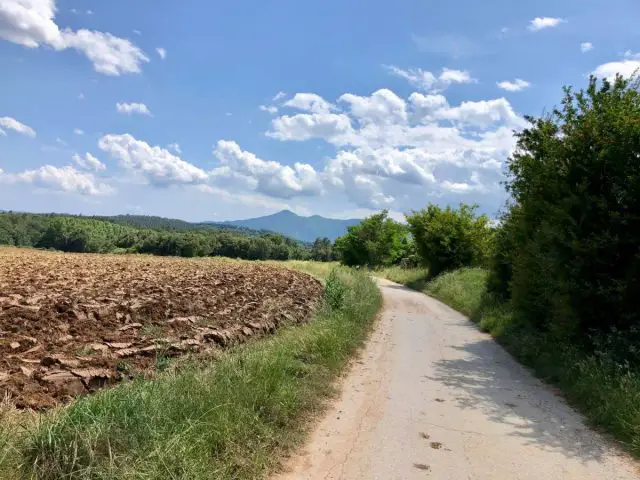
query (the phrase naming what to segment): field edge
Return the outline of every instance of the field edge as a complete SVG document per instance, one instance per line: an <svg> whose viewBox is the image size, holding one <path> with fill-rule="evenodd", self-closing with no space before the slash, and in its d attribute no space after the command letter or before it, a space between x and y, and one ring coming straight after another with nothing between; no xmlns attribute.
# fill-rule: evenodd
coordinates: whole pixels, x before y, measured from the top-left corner
<svg viewBox="0 0 640 480"><path fill-rule="evenodd" d="M363 272L337 268L327 275L323 304L308 324L283 329L272 337L238 347L220 355L216 362L194 364L150 381L133 381L82 399L42 420L11 443L12 451L2 451L3 440L0 428L0 474L1 478L34 477L43 479L66 478L260 478L278 468L280 457L300 444L310 425L309 420L321 412L326 399L334 393L336 379L354 353L365 341L381 304L381 295L373 279Z"/></svg>

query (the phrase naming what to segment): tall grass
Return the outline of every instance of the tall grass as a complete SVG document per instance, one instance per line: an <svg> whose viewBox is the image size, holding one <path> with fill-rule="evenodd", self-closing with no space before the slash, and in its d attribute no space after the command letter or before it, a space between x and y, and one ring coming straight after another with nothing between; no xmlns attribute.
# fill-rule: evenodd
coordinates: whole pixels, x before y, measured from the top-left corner
<svg viewBox="0 0 640 480"><path fill-rule="evenodd" d="M333 380L364 340L381 303L380 294L374 282L364 273L340 269L328 277L326 288L331 295L308 324L284 329L272 337L239 347L221 355L214 363L193 363L163 374L154 380L135 380L81 399L57 412L44 417L36 427L25 432L17 443L19 454L13 461L21 464L20 475L42 479L232 479L258 479L277 466L281 454L299 444L310 419L321 409L325 398L333 393Z"/></svg>
<svg viewBox="0 0 640 480"><path fill-rule="evenodd" d="M483 329L491 334L520 362L530 367L538 377L559 387L564 393L568 401L583 413L593 425L613 435L629 451L640 457L640 372L629 365L617 363L604 351L592 353L572 344L559 342L529 326L515 317L509 305L497 301L486 292L487 271L479 268L466 268L440 275L419 289L466 314Z"/></svg>

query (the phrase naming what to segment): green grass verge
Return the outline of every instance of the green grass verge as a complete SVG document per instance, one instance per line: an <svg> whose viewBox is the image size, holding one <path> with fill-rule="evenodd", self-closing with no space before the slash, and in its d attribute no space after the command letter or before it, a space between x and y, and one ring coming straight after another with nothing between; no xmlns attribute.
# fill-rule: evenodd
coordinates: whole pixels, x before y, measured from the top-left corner
<svg viewBox="0 0 640 480"><path fill-rule="evenodd" d="M605 352L590 354L573 345L555 341L517 320L508 305L498 302L486 293L487 271L479 268L467 268L441 275L419 289L467 315L484 330L490 333L518 360L531 368L538 377L559 387L569 402L582 412L594 426L613 435L628 450L640 458L640 374L628 366L614 362Z"/></svg>
<svg viewBox="0 0 640 480"><path fill-rule="evenodd" d="M165 373L154 380L135 380L81 399L63 409L43 416L38 423L10 438L11 449L0 450L0 478L23 477L45 479L258 479L277 467L282 454L300 444L311 419L321 410L326 398L334 392L334 379L367 336L381 303L381 296L374 282L364 273L339 268L327 278L326 300L309 324L283 329L272 337L241 346L223 354L214 362L193 363Z"/></svg>

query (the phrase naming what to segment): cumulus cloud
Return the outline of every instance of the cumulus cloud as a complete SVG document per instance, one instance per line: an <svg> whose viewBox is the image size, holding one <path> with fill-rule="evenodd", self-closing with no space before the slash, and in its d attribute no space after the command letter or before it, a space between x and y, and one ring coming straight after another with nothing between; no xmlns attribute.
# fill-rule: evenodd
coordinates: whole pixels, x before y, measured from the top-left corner
<svg viewBox="0 0 640 480"><path fill-rule="evenodd" d="M30 48L36 48L42 45L48 46L58 51L72 48L84 54L93 64L95 70L100 73L116 76L123 74L140 72L141 66L150 60L142 50L129 40L106 33L84 29L74 31L70 29L61 30L55 21L56 5L55 0L3 0L0 4L0 38Z"/></svg>
<svg viewBox="0 0 640 480"><path fill-rule="evenodd" d="M591 51L594 47L592 43L590 42L584 42L580 44L580 46L581 52L585 53Z"/></svg>
<svg viewBox="0 0 640 480"><path fill-rule="evenodd" d="M346 115L342 114L326 113L314 113L312 114L299 114L291 116L286 115L273 119L272 124L272 129L265 134L268 136L280 140L304 141L313 138L323 138L335 144L343 144L353 131L350 118Z"/></svg>
<svg viewBox="0 0 640 480"><path fill-rule="evenodd" d="M601 78L606 78L610 80L613 80L617 74L627 78L639 73L640 73L640 60L635 60L628 59L620 61L616 61L603 64L597 67L592 73L594 75Z"/></svg>
<svg viewBox="0 0 640 480"><path fill-rule="evenodd" d="M157 54L161 57L160 58L164 60L165 59L167 54L166 49L162 48L163 47L160 47L156 48L156 50Z"/></svg>
<svg viewBox="0 0 640 480"><path fill-rule="evenodd" d="M36 132L30 127L26 125L11 117L0 117L0 127L2 127L2 132L6 135L4 129L11 130L26 136L32 137L32 138L36 136Z"/></svg>
<svg viewBox="0 0 640 480"><path fill-rule="evenodd" d="M274 114L278 112L278 108L277 107L272 105L268 106L264 105L260 105L259 108L262 111L267 112L271 114Z"/></svg>
<svg viewBox="0 0 640 480"><path fill-rule="evenodd" d="M455 83L462 84L474 83L477 82L467 71L456 70L444 68L441 73L437 76L431 72L417 68L402 69L392 65L384 65L384 68L392 75L405 79L412 85L426 92L433 91L440 91Z"/></svg>
<svg viewBox="0 0 640 480"><path fill-rule="evenodd" d="M114 193L113 188L105 183L100 183L93 174L86 172L81 172L70 166L61 167L61 168L49 165L43 165L37 169L27 170L17 173L3 173L0 169L0 183L11 184L28 184L40 189L91 196L95 196L108 195Z"/></svg>
<svg viewBox="0 0 640 480"><path fill-rule="evenodd" d="M228 179L243 180L249 188L273 197L286 198L303 195L318 195L322 190L322 183L318 174L311 165L296 162L293 166L283 165L277 162L264 160L259 158L251 152L243 151L236 142L222 140L217 143L214 154L220 162L220 167L210 172L214 181L226 183Z"/></svg>
<svg viewBox="0 0 640 480"><path fill-rule="evenodd" d="M502 89L507 91L514 92L520 91L526 88L530 87L531 84L527 81L517 78L513 81L507 81L497 82L497 86Z"/></svg>
<svg viewBox="0 0 640 480"><path fill-rule="evenodd" d="M110 134L102 137L98 143L100 149L119 161L120 166L155 186L165 187L173 185L195 185L208 183L209 175L203 170L160 147L151 145L128 134L118 135Z"/></svg>
<svg viewBox="0 0 640 480"><path fill-rule="evenodd" d="M106 165L104 164L94 156L88 152L83 156L76 154L75 153L72 157L73 162L81 168L88 170L101 171L106 169Z"/></svg>
<svg viewBox="0 0 640 480"><path fill-rule="evenodd" d="M284 103L284 106L312 113L328 113L335 108L335 107L318 95L311 93L297 93L293 98Z"/></svg>
<svg viewBox="0 0 640 480"><path fill-rule="evenodd" d="M180 145L177 143L172 143L166 146L168 147L168 148L178 154L180 154L182 153Z"/></svg>
<svg viewBox="0 0 640 480"><path fill-rule="evenodd" d="M428 196L442 196L465 193L489 194L498 190L503 162L515 146L513 130L523 127L526 123L505 98L464 102L452 106L443 94L414 92L405 100L386 88L367 96L343 94L335 104L323 99L309 96L300 97L315 101L295 102L306 111L314 110L321 113L303 113L291 116L285 115L274 118L268 136L283 141L302 141L312 139L321 139L339 148L334 157L326 160L324 167L316 172L326 192L342 193L361 208L413 208L407 205L407 192L413 191ZM257 188L257 183L244 180L246 188ZM460 176L460 172L468 172L465 181ZM271 195L270 191L264 189L263 193Z"/></svg>
<svg viewBox="0 0 640 480"><path fill-rule="evenodd" d="M143 115L152 116L151 112L147 106L143 103L138 103L134 102L130 103L122 102L124 103L117 103L116 108L119 113L127 115L139 114Z"/></svg>
<svg viewBox="0 0 640 480"><path fill-rule="evenodd" d="M539 31L544 29L556 27L560 25L561 23L565 23L567 21L565 19L554 17L537 17L530 21L528 29L532 31Z"/></svg>

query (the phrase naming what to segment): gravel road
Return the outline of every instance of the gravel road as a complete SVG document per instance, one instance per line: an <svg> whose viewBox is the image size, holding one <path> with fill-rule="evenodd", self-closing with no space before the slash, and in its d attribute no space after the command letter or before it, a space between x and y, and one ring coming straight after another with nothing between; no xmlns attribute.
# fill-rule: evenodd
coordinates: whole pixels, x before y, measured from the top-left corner
<svg viewBox="0 0 640 480"><path fill-rule="evenodd" d="M315 429L308 442L288 463L278 480L309 479L379 480L402 479L481 479L502 480L537 479L623 480L640 478L639 464L618 451L610 442L588 428L582 417L566 404L556 392L533 377L488 336L477 329L462 315L434 299L385 280L379 280L386 304L374 334L344 380L341 394Z"/></svg>

